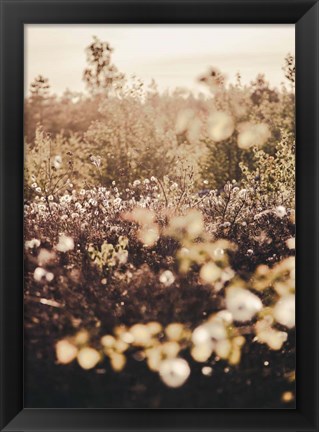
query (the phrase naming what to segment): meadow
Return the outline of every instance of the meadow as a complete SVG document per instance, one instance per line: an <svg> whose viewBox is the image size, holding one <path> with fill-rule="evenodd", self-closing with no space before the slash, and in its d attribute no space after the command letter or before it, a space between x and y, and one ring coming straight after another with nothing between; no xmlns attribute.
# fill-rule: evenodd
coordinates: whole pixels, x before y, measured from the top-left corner
<svg viewBox="0 0 319 432"><path fill-rule="evenodd" d="M54 95L46 78L39 76L32 83L30 95L25 101L25 203L24 207L25 273L24 295L26 407L218 408L294 408L295 400L295 147L294 57L288 55L283 61L283 86L273 89L261 73L248 85L243 85L239 73L235 84L229 84L221 71L213 67L197 78L209 92L198 96L180 88L172 92L159 92L155 82L147 85L135 77L128 79L112 64L112 51L108 44L95 39L86 49L88 66L83 75L89 93L81 94L67 91L61 96Z"/></svg>

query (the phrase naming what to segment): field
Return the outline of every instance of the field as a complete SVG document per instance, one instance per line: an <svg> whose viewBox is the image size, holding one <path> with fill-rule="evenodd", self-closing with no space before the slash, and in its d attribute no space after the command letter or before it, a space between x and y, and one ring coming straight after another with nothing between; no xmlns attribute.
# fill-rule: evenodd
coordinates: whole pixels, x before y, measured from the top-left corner
<svg viewBox="0 0 319 432"><path fill-rule="evenodd" d="M213 67L198 79L211 93L195 96L188 91L158 92L155 82L148 86L136 78L128 81L112 63L112 49L96 38L87 49L88 68L83 73L89 94L65 92L63 96L52 95L47 78L37 77L25 102L25 347L26 407L225 408L293 408L295 404L295 291L294 283L295 219L294 60L289 54L283 61L283 78L287 81L280 89L272 88L262 74L248 85L243 85L239 73L235 84L228 84L221 71Z"/></svg>

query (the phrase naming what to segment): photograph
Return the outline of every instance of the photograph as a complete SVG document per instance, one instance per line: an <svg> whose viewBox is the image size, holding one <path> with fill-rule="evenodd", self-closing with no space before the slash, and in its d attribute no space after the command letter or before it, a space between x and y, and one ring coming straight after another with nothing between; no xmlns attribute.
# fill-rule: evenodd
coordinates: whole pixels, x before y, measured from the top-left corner
<svg viewBox="0 0 319 432"><path fill-rule="evenodd" d="M23 224L24 276L23 296L24 408L195 409L296 409L296 387L295 264L296 135L295 130L295 24L24 24L24 98L23 139L24 157Z"/></svg>

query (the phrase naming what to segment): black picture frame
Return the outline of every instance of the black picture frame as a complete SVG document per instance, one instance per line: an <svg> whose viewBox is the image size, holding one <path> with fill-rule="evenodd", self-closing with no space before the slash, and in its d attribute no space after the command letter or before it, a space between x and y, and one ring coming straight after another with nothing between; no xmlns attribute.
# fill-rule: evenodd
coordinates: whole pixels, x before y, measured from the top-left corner
<svg viewBox="0 0 319 432"><path fill-rule="evenodd" d="M319 3L313 0L206 0L142 1L36 0L0 0L1 10L1 188L1 300L1 398L0 429L4 431L95 431L141 431L145 430L168 431L309 431L318 431L318 318L319 314L318 293L318 213L319 173L318 119ZM297 321L297 408L289 410L172 410L58 409L24 409L23 402L23 203L23 25L29 23L198 23L294 23L296 27L296 65L297 215Z"/></svg>

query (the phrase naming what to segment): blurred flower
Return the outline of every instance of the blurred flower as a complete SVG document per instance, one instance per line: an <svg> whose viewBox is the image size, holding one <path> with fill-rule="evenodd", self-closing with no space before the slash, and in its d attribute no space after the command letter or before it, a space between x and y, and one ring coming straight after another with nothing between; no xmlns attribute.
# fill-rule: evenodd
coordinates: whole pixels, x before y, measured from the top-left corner
<svg viewBox="0 0 319 432"><path fill-rule="evenodd" d="M256 335L256 340L261 343L266 343L271 349L276 350L281 350L282 346L287 339L288 336L286 332L279 331L271 327L272 320L262 319L264 320L258 321L255 325Z"/></svg>
<svg viewBox="0 0 319 432"><path fill-rule="evenodd" d="M39 247L41 243L40 242L38 239L34 238L30 240L25 242L25 248L27 249L31 249Z"/></svg>
<svg viewBox="0 0 319 432"><path fill-rule="evenodd" d="M221 277L222 271L214 262L208 262L201 267L200 273L200 277L203 281L205 283L209 283L207 284L213 283L219 279Z"/></svg>
<svg viewBox="0 0 319 432"><path fill-rule="evenodd" d="M268 125L263 123L255 124L247 122L239 124L237 129L239 133L238 138L238 147L242 149L247 149L253 146L259 147L264 145L270 137L271 135Z"/></svg>
<svg viewBox="0 0 319 432"><path fill-rule="evenodd" d="M179 111L176 121L175 126L175 130L176 134L181 134L187 131L188 128L192 120L194 119L195 115L195 111L191 109L186 109Z"/></svg>
<svg viewBox="0 0 319 432"><path fill-rule="evenodd" d="M167 386L174 388L179 387L184 384L184 383L188 378L190 374L190 369L188 364L185 359L178 358L173 359L167 359L161 362L159 370L159 373L162 380Z"/></svg>
<svg viewBox="0 0 319 432"><path fill-rule="evenodd" d="M295 239L296 238L292 237L286 240L286 244L289 249L295 249Z"/></svg>
<svg viewBox="0 0 319 432"><path fill-rule="evenodd" d="M67 364L71 362L76 358L78 351L77 347L72 344L68 340L64 339L57 342L56 347L56 356L59 363L63 364Z"/></svg>
<svg viewBox="0 0 319 432"><path fill-rule="evenodd" d="M160 276L159 280L163 285L168 286L169 286L174 283L175 279L174 275L173 274L170 270L165 270Z"/></svg>
<svg viewBox="0 0 319 432"><path fill-rule="evenodd" d="M45 280L45 281L50 282L54 279L54 274L50 272L47 271L41 267L37 267L34 272L34 280L38 282L41 282Z"/></svg>
<svg viewBox="0 0 319 432"><path fill-rule="evenodd" d="M135 324L130 328L130 332L134 339L133 345L142 346L146 346L150 343L151 337L150 329L145 325L143 324Z"/></svg>
<svg viewBox="0 0 319 432"><path fill-rule="evenodd" d="M286 213L286 208L283 206L280 206L276 207L275 211L277 216L281 218L285 216L287 212Z"/></svg>
<svg viewBox="0 0 319 432"><path fill-rule="evenodd" d="M62 163L62 157L60 155L56 155L53 160L53 166L57 169L59 169L61 167Z"/></svg>
<svg viewBox="0 0 319 432"><path fill-rule="evenodd" d="M256 313L262 309L262 303L260 299L254 294L248 290L243 288L237 287L231 287L227 288L226 295L226 305L227 309L232 315L235 321L248 321L252 319Z"/></svg>
<svg viewBox="0 0 319 432"><path fill-rule="evenodd" d="M78 352L77 357L78 362L81 367L86 370L94 368L101 358L99 352L92 348L88 347L84 347Z"/></svg>
<svg viewBox="0 0 319 432"><path fill-rule="evenodd" d="M277 322L289 328L293 328L295 325L295 294L289 294L282 297L276 304L274 308L274 317Z"/></svg>
<svg viewBox="0 0 319 432"><path fill-rule="evenodd" d="M56 249L61 252L66 252L74 249L74 242L72 238L63 234L61 236L60 234L58 245L57 243Z"/></svg>
<svg viewBox="0 0 319 432"><path fill-rule="evenodd" d="M166 327L165 332L165 333L169 340L177 341L181 340L183 338L184 330L184 326L180 323L171 323Z"/></svg>
<svg viewBox="0 0 319 432"><path fill-rule="evenodd" d="M213 141L218 142L228 139L232 135L234 131L234 122L230 114L222 111L217 111L210 115L208 119L208 124L207 126L208 134Z"/></svg>

